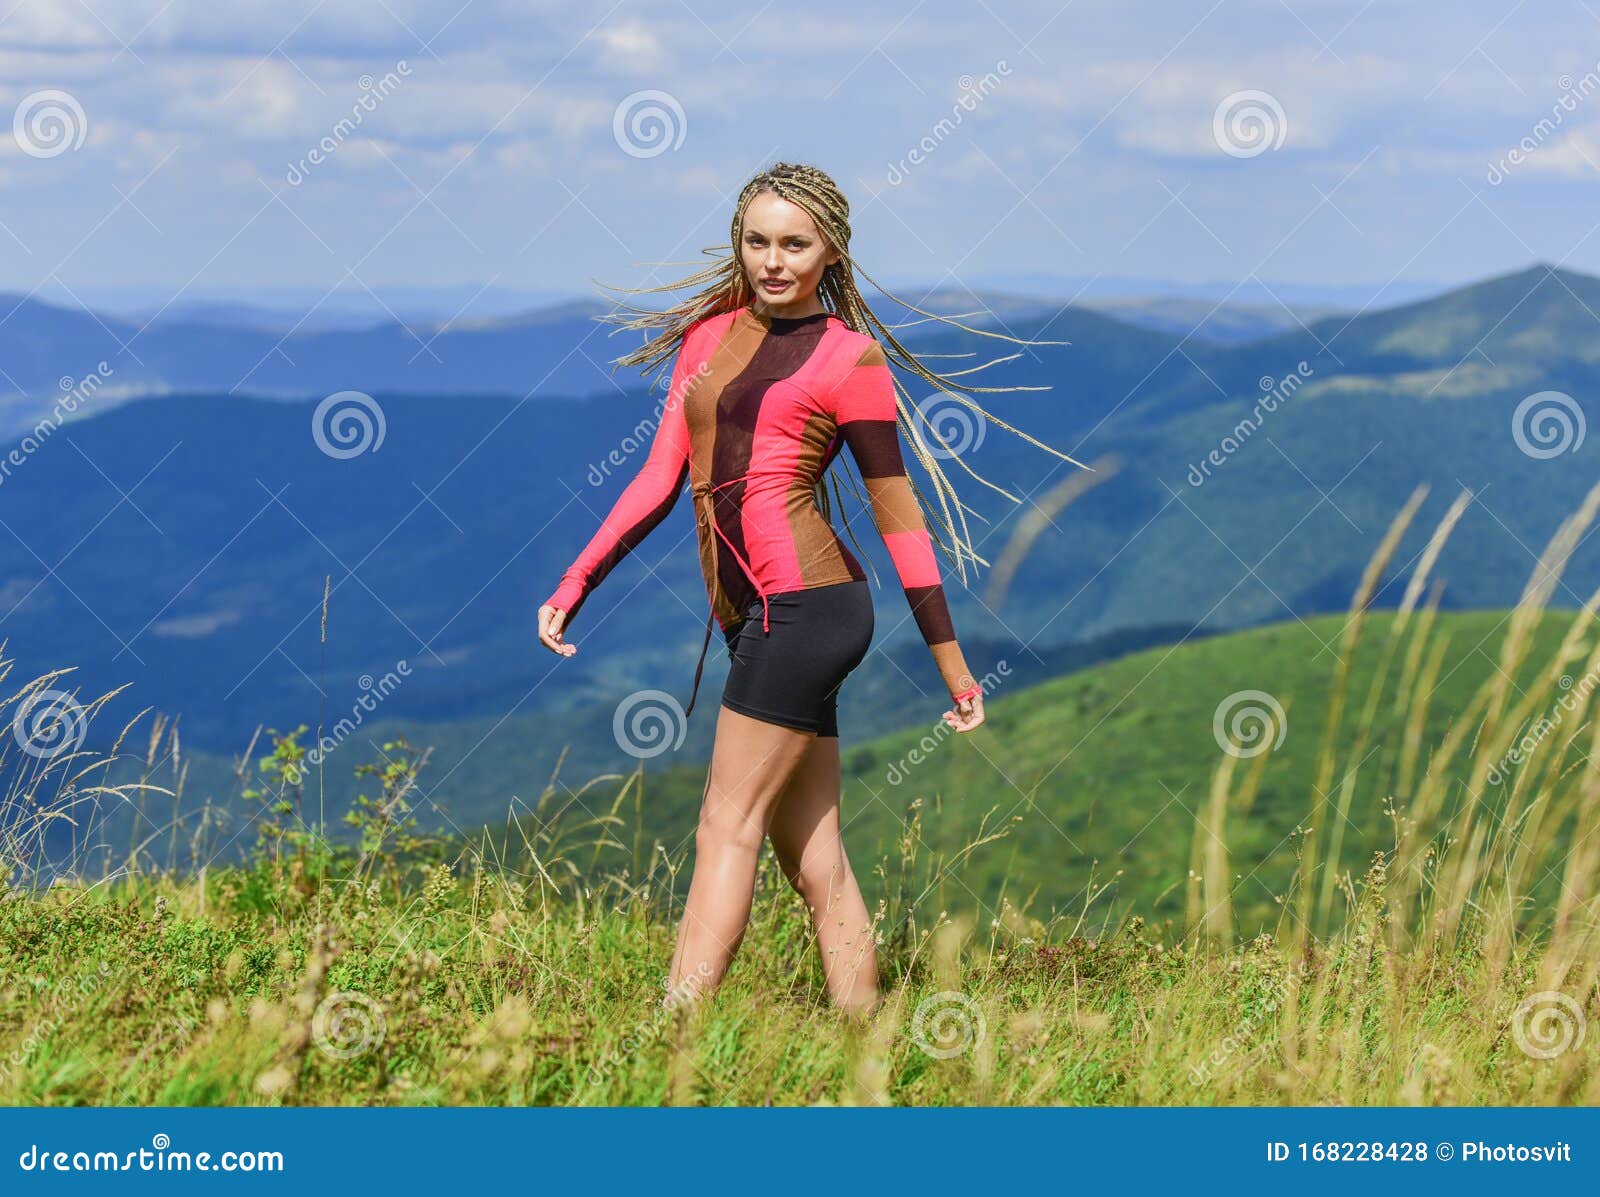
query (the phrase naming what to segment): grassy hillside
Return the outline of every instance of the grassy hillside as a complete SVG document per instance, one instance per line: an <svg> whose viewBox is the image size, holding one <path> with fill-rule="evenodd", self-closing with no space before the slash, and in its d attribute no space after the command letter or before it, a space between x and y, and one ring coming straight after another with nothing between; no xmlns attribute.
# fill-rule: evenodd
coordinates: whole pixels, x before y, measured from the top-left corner
<svg viewBox="0 0 1600 1197"><path fill-rule="evenodd" d="M967 736L950 735L934 714L923 727L854 744L846 737L843 757L848 845L872 858L894 848L912 804L920 804L920 835L931 850L950 858L987 830L1007 833L942 876L938 902L946 909L990 915L1003 896L1044 916L1079 911L1094 892L1096 908L1172 917L1184 909L1192 840L1221 756L1213 720L1232 694L1268 693L1284 710L1282 743L1271 753L1249 808L1230 812L1228 838L1240 889L1235 897L1241 927L1253 931L1275 927L1296 859L1297 836L1313 796L1344 616L1325 616L1138 652L1066 677L1012 692L1002 685L988 699L986 726ZM1394 707L1404 659L1423 620L1414 615L1400 634L1399 661L1388 642L1397 622L1394 612L1373 612L1349 669L1349 692L1364 703L1388 660L1374 725L1365 736L1348 720L1334 739L1342 760L1362 748L1347 816L1344 863L1359 865L1393 837L1385 799L1416 784L1424 761L1401 767L1407 737L1418 733ZM1438 653L1435 684L1425 708L1414 708L1425 743L1436 743L1486 680L1497 676L1497 655L1511 612L1439 613L1429 641ZM705 778L704 765L645 772L624 813L642 818L644 837L677 848L690 842ZM1557 649L1574 613L1550 610L1531 632L1533 651L1514 674L1520 692ZM1246 697L1233 704L1260 731L1252 712L1271 712L1268 701ZM603 812L610 793L585 794L580 808ZM1503 784L1485 796L1492 805L1503 801Z"/></svg>
<svg viewBox="0 0 1600 1197"><path fill-rule="evenodd" d="M400 736L433 749L417 812L420 824L434 831L457 832L504 820L509 810L528 807L558 762L564 779L631 770L640 762L621 748L612 728L618 701L575 700L557 709L529 710L515 706L492 717L427 721L390 717L381 705L346 736L342 731L308 786L319 805L335 811L347 808L365 784L354 768L377 757L384 743ZM854 743L921 724L934 699L919 678L930 666L927 648L920 642L881 644L873 650L872 668L858 672L840 703ZM177 728L162 737L149 766L144 760L119 762L110 772L111 781L145 780L181 791L178 802L154 801L163 818L175 804L191 823L206 802L237 817L246 806L239 801L238 757L251 748L250 738L241 739L234 757L197 749ZM970 660L1007 661L1009 684L1020 686L1079 670L1141 648L1205 635L1195 629L1148 627L1068 645L1028 647L1017 641L966 640ZM709 759L725 670L724 654L713 643L695 712L681 727L683 740L647 761L652 777L676 762L693 762L696 769ZM330 711L320 729L332 737L347 712ZM236 860L248 841L236 840L221 853L223 859ZM133 829L120 826L107 834L124 846ZM265 727L255 741L258 754L271 742ZM309 724L302 741L309 747L319 730ZM117 726L109 712L96 720L98 726ZM687 687L677 687L673 698L686 703ZM683 666L692 678L693 660Z"/></svg>
<svg viewBox="0 0 1600 1197"><path fill-rule="evenodd" d="M1600 681L1600 639L1592 622L1596 598L1576 612L1547 606L1600 506L1598 485L1544 547L1518 606L1500 611L1441 613L1439 581L1432 572L1469 501L1463 495L1426 538L1426 549L1396 577L1405 592L1393 612L1369 607L1423 501L1420 489L1390 525L1347 612L1141 651L1050 682L1009 692L1003 662L973 661L989 687L988 720L975 734L955 735L934 714L923 728L842 747L848 842L874 854L893 849L909 818L942 864L932 879L942 908L989 915L1004 901L1049 918L1098 906L1111 913L1193 914L1205 869L1214 888L1226 868L1230 925L1256 931L1277 927L1297 868L1307 850L1327 868L1314 909L1326 917L1334 887L1398 835L1399 811L1421 805L1434 815L1467 811L1515 843L1531 786L1585 766L1584 714ZM685 767L641 786L632 801L651 836L672 848L691 840L704 782L704 770ZM1555 903L1561 878L1550 873L1525 877L1529 902ZM1569 811L1542 831L1574 835L1584 821ZM1198 842L1230 845L1226 857L1210 857L1193 846Z"/></svg>
<svg viewBox="0 0 1600 1197"><path fill-rule="evenodd" d="M1591 630L1567 644L1580 614L1563 608L1448 613L1431 606L1367 613L1352 651L1340 652L1350 616L1325 616L1142 648L1043 682L1028 662L987 655L970 659L991 681L985 727L966 737L950 734L929 697L922 724L871 737L872 720L903 723L916 698L896 693L894 708L872 710L869 684L844 703L844 807L850 847L871 857L893 852L911 818L923 843L946 864L930 879L942 908L988 918L1004 899L1044 917L1093 907L1103 919L1138 910L1154 917L1176 916L1188 904L1193 838L1205 818L1230 727L1274 740L1271 752L1233 757L1240 769L1260 763L1248 799L1227 811L1239 926L1254 931L1275 927L1300 850L1308 803L1339 804L1342 864L1353 868L1393 838L1391 799L1405 801L1427 781L1428 758L1417 745L1443 743L1488 683L1504 682L1512 705L1544 684L1552 696L1518 715L1524 730L1562 713L1561 695L1596 684L1582 662L1596 640ZM553 774L536 771L531 751L481 750L491 736L551 736L584 716L611 727L611 708L576 710L556 724L524 717L499 728L470 723L437 740L387 722L363 729L307 777L295 805L329 822L374 784L353 766L390 757L384 742L403 735L432 754L411 795L419 828L461 841L480 823L503 856L553 817L596 821L620 810L632 837L602 864L644 873L658 851L678 852L690 845L705 778L717 689L708 686L695 737L678 750L639 761L616 750L598 782L594 756L567 756ZM151 752L157 768L127 760L110 781L141 779L182 792L179 802L154 792L112 809L99 827L102 861L147 838L153 863L237 859L255 839L251 819L261 804L238 795L265 780L254 765L235 778L214 758L173 770L171 739ZM1456 801L1476 759L1466 753L1437 765L1437 783ZM1482 786L1478 799L1492 812L1503 808L1516 774L1509 766ZM1334 752L1359 764L1331 780L1320 776L1328 735ZM1514 630L1525 642L1516 660L1506 660L1504 644ZM863 881L873 898L887 898L882 877ZM264 736L254 750L258 762L272 746Z"/></svg>
<svg viewBox="0 0 1600 1197"><path fill-rule="evenodd" d="M0 961L0 1101L8 1105L670 1105L1595 1104L1600 1098L1595 1037L1577 1038L1563 1006L1528 995L1586 981L1561 948L1522 946L1505 962L1477 930L1447 951L1389 945L1384 936L1382 872L1364 877L1346 935L1301 946L1266 938L1216 948L1135 921L1095 939L1068 922L1046 927L1019 919L975 929L924 910L904 937L889 922L879 956L887 1000L873 1018L853 1022L828 1009L803 908L766 869L743 950L721 992L697 1008L659 1009L673 927L634 893L609 886L591 890L464 862L396 888L340 876L309 884L267 864L188 881L148 876L89 891L75 886L0 904L0 931L11 949Z"/></svg>
<svg viewBox="0 0 1600 1197"><path fill-rule="evenodd" d="M1600 664L1591 604L1576 614L1545 609L1551 590L1600 506L1600 485L1547 548L1525 597L1511 613L1441 617L1426 595L1432 551L1417 566L1399 616L1369 612L1370 597L1416 505L1395 520L1320 665L1311 629L1272 628L1125 659L994 700L992 723L969 737L930 743L903 783L881 774L910 810L878 847L851 831L857 873L869 880L884 1003L859 1021L828 1011L804 911L765 866L753 926L726 986L690 1007L658 1004L688 845L662 841L657 788L638 775L547 787L510 838L430 843L409 819L427 752L393 741L371 771L372 799L347 812L360 841L342 846L305 821L295 745L281 739L259 773L263 816L249 867L209 868L200 838L195 871L155 869L137 852L115 868L50 879L38 851L47 826L131 793L99 786L100 757L26 740L5 797L0 914L0 1101L20 1103L1139 1103L1541 1104L1600 1100L1599 1044L1581 1026L1600 1011L1600 754L1592 712ZM1193 802L1169 828L1160 809L1106 860L1119 890L1086 893L1070 913L1046 913L1015 874L1066 855L1038 826L1048 779L1068 769L1088 812L1057 810L1060 835L1098 836L1119 799L1122 836L1139 789L1118 780L1142 756L1147 781ZM979 762L1030 803L1021 825L997 809L999 836L961 830L1000 789ZM1254 873L1275 861L1266 839L1294 819L1294 861L1272 884L1284 901L1263 907ZM998 869L1014 879L998 903L963 910L952 901L994 885ZM1187 847L1182 906L1168 915L1171 859ZM870 744L873 771L905 742ZM1255 933L1260 908L1275 912L1270 932ZM1159 691L1147 681L1184 655Z"/></svg>
<svg viewBox="0 0 1600 1197"><path fill-rule="evenodd" d="M29 675L71 665L85 695L133 683L127 699L177 719L184 747L221 760L243 750L256 728L337 725L402 661L411 671L361 723L438 745L438 772L459 788L440 808L466 826L535 791L567 747L580 774L615 761L610 714L631 693L652 688L686 699L706 612L685 503L593 595L572 630L579 655L559 661L533 643L534 608L594 529L637 461L646 394L584 400L380 396L388 425L382 448L344 461L320 452L311 431L312 407L221 395L156 398L62 428L4 480L9 535L0 537L0 613L10 652ZM1545 458L1520 445L1512 414L1529 390L1553 386L1583 397L1600 386L1585 345L1596 282L1540 267L1421 302L1243 346L1200 345L1088 312L1017 314L1018 334L1070 340L1006 364L993 381L1054 388L992 399L996 414L1100 466L1095 485L1063 506L1059 484L1089 478L993 427L962 463L1030 498L1021 510L975 486L963 488L991 524L974 521L982 552L997 562L1028 519L1043 528L1000 593L989 570L967 588L949 578L954 621L971 654L1005 655L1018 643L1042 660L1097 638L1174 627L1224 631L1342 610L1391 517L1420 483L1431 488L1393 558L1410 563L1463 486L1474 495L1434 568L1445 608L1504 608L1515 601L1536 553L1594 479L1581 445ZM869 520L852 510L852 526L877 572L878 656L857 685L860 701L927 720L938 682ZM1233 437L1263 396L1259 380L1281 378L1303 359L1312 376L1196 486L1190 468ZM1581 544L1550 601L1574 609L1600 584L1600 554ZM1471 330L1490 338L1495 362L1452 358ZM981 352L995 347L940 333L925 342L932 351ZM1377 606L1398 604L1406 575L1396 568L1376 588ZM680 747L683 761L703 760L707 734L698 723ZM104 750L117 728L95 723L90 742ZM713 643L706 688L719 685L721 661ZM1537 333L1560 327L1562 353ZM873 733L892 725L872 715L859 725ZM227 781L219 766L197 797Z"/></svg>

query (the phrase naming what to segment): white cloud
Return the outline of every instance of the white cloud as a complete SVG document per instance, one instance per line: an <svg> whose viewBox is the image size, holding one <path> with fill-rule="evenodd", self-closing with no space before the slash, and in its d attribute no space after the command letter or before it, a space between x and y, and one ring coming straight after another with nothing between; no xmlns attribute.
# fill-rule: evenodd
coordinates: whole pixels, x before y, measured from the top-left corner
<svg viewBox="0 0 1600 1197"><path fill-rule="evenodd" d="M665 59L665 47L656 30L635 19L628 19L597 31L593 38L600 51L595 57L597 64L604 69L617 73L636 74L643 70L659 70Z"/></svg>
<svg viewBox="0 0 1600 1197"><path fill-rule="evenodd" d="M1213 158L1219 153L1212 126L1214 114L1224 98L1242 91L1263 91L1278 101L1288 125L1285 150L1326 150L1353 131L1377 124L1397 128L1407 123L1426 131L1424 93L1439 85L1429 104L1477 114L1502 111L1497 87L1491 94L1471 72L1425 69L1416 61L1347 52L1342 60L1299 49L1291 54L1249 53L1214 62L1171 60L1153 70L1149 60L1103 61L1048 77L1019 69L999 92L996 103L1017 103L1071 116L1079 125L1073 140L1088 135L1089 142L1107 138L1120 147L1167 157Z"/></svg>
<svg viewBox="0 0 1600 1197"><path fill-rule="evenodd" d="M260 206L260 190L353 114L363 73L380 77L404 58L411 74L347 135L311 187L324 219L354 227L375 207L409 208L416 197L385 156L426 190L454 169L438 200L483 245L521 245L529 233L518 218L529 201L557 212L572 190L593 184L563 219L637 226L639 242L694 224L751 170L775 157L819 160L859 197L882 185L884 168L951 114L956 79L981 76L1003 58L1011 70L892 200L917 229L909 244L946 232L999 258L1060 224L1092 259L1129 243L1155 212L1166 212L1133 246L1153 272L1193 254L1194 220L1168 199L1175 191L1244 258L1286 231L1261 220L1224 227L1231 209L1303 212L1318 199L1309 184L1365 164L1337 201L1365 229L1384 226L1391 239L1427 240L1462 200L1458 178L1474 181L1556 101L1558 66L1581 74L1594 21L1580 6L1563 16L1529 5L1501 25L1507 0L1459 0L1447 22L1418 5L1374 5L1358 14L1331 0L1236 0L1212 13L1177 0L1084 0L973 6L933 0L909 18L834 0L799 8L708 9L696 0L573 9L541 0L0 0L0 65L9 95L56 87L72 92L88 114L90 138L81 151L42 163L18 154L0 108L0 158L18 191L5 219L32 246L58 239L63 253L104 209L68 221L169 158L144 192L195 236L156 243L135 215L106 239L95 269L147 280L153 262L193 272ZM1289 121L1284 150L1241 171L1225 170L1211 131L1218 100L1244 88L1272 93ZM644 88L669 92L687 114L684 148L645 163L617 151L610 130L618 102ZM1589 175L1600 156L1600 129L1581 112L1517 169L1521 195ZM1332 270L1388 277L1394 269L1326 208L1292 248ZM1519 222L1507 190L1505 218L1556 258L1588 230L1578 210ZM454 229L433 246L424 220L394 270L463 269ZM237 245L263 279L298 267L266 250L267 236ZM587 278L586 249L550 240L561 271ZM1033 196L1012 218L1027 234L992 228L1018 200L999 170ZM892 217L881 225L887 237L908 235ZM47 267L48 243L24 269Z"/></svg>
<svg viewBox="0 0 1600 1197"><path fill-rule="evenodd" d="M287 63L271 59L258 63L199 63L167 75L170 90L158 101L160 114L171 124L188 129L208 129L251 138L302 137L316 127L308 107L301 99L303 93L311 91L309 84Z"/></svg>
<svg viewBox="0 0 1600 1197"><path fill-rule="evenodd" d="M1591 124L1585 127L1571 129L1558 139L1536 147L1525 153L1512 169L1552 173L1567 176L1600 179L1600 124ZM1511 147L1507 147L1497 158L1502 157Z"/></svg>
<svg viewBox="0 0 1600 1197"><path fill-rule="evenodd" d="M495 165L514 175L525 175L534 172L549 172L554 164L540 141L536 139L524 138L513 141L498 143L489 152L489 157Z"/></svg>

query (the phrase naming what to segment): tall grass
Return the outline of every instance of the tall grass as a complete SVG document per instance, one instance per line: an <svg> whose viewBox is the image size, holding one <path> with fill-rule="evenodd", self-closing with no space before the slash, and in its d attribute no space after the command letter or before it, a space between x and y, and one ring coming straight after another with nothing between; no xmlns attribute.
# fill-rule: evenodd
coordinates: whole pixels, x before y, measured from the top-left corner
<svg viewBox="0 0 1600 1197"><path fill-rule="evenodd" d="M874 880L885 1004L873 1018L852 1020L829 1009L806 914L769 859L762 864L752 926L724 989L693 1009L660 1007L685 850L641 838L644 774L600 777L573 791L558 776L496 835L437 842L409 831L408 798L427 755L395 742L367 771L378 791L351 813L356 842L340 842L300 818L297 737L273 734L270 754L241 760L239 801L253 803L254 821L231 831L210 804L186 817L176 731L158 717L129 784L105 783L133 722L105 755L76 749L48 759L7 749L0 857L8 887L0 911L0 1101L15 1103L1495 1103L1595 1103L1600 1091L1586 1020L1596 1012L1600 725L1591 706L1600 660L1591 595L1525 690L1516 687L1550 598L1600 504L1600 485L1553 535L1506 626L1490 676L1434 741L1423 735L1444 658L1433 566L1471 496L1456 499L1417 557L1366 692L1350 694L1348 663L1366 628L1368 610L1425 496L1411 496L1370 561L1347 614L1292 886L1275 932L1240 940L1232 910L1242 862L1228 852L1229 825L1248 816L1273 749L1220 753L1192 840L1182 925L1111 916L1094 890L1078 913L1042 920L1008 902L988 913L930 908L927 898L1013 826L990 828L949 858L930 853L922 837L928 808L914 801ZM139 828L114 868L86 813L110 801ZM1353 816L1382 809L1393 841L1366 859L1350 860ZM207 867L221 835L256 834L247 865ZM1405 729L1395 750L1375 751L1383 723ZM5 698L4 717L54 677Z"/></svg>

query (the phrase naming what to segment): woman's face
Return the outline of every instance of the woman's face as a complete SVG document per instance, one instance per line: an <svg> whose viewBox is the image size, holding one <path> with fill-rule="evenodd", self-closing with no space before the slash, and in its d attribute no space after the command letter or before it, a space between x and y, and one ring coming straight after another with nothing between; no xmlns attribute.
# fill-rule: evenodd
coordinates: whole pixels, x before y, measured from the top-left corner
<svg viewBox="0 0 1600 1197"><path fill-rule="evenodd" d="M840 260L839 252L829 248L810 216L801 207L770 192L760 193L751 200L744 215L740 256L758 310L784 318L797 318L824 310L816 295L826 267ZM769 286L768 281L781 285Z"/></svg>

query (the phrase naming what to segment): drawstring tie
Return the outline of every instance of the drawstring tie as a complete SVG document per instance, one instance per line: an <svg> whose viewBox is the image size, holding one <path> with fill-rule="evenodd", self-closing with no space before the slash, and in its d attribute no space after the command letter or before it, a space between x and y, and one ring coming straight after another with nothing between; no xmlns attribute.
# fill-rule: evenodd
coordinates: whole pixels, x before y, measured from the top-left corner
<svg viewBox="0 0 1600 1197"><path fill-rule="evenodd" d="M692 485L693 500L697 507L696 516L698 521L702 514L712 527L710 575L713 593L719 585L717 537L721 537L747 577L760 595L763 607L763 633L770 632L768 599L752 569L733 543L723 532L715 518L713 492L737 482L744 481L746 477L742 475L719 483L697 482ZM705 637L696 671L690 700L685 710L685 718L691 713L696 699L710 638L715 610L714 599L708 612Z"/></svg>

